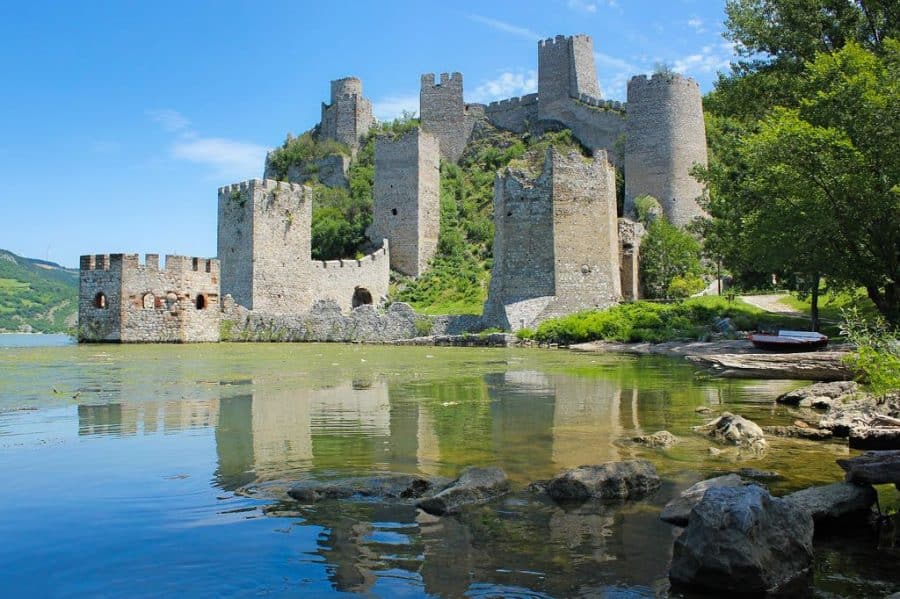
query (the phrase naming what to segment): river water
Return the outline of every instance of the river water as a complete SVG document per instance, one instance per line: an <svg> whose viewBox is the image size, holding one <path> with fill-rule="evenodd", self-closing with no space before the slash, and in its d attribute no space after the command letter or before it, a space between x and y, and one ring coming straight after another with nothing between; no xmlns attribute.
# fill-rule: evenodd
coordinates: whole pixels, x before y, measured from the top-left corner
<svg viewBox="0 0 900 599"><path fill-rule="evenodd" d="M776 395L800 383L712 380L697 376L688 364L667 358L584 355L565 351L388 347L357 345L281 344L42 346L0 342L0 531L0 584L5 596L328 595L355 593L377 596L576 596L651 597L670 594L666 576L676 530L658 520L660 508L683 488L711 474L747 467L780 471L784 478L769 485L775 495L843 477L834 460L849 454L845 442L821 443L776 439L762 456L710 455L710 443L690 430L711 417L694 412L700 405L739 413L761 424L790 424L793 415L772 401ZM516 491L495 505L472 509L460 517L432 518L407 505L366 502L325 502L306 508L243 492L244 486L377 473L413 473L452 477L469 465L496 465L506 470ZM814 592L817 596L883 596L900 589L896 532L861 529L850 536L817 538ZM567 467L635 457L651 459L665 482L649 500L616 505L589 504L564 508L528 496L523 487ZM633 435L664 429L678 435L682 443L667 451L638 448L623 442Z"/></svg>

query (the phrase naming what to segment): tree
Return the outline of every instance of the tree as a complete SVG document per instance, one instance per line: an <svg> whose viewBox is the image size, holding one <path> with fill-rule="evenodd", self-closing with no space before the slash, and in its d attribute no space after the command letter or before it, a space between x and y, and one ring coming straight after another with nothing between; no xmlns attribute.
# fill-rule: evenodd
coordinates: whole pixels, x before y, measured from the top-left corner
<svg viewBox="0 0 900 599"><path fill-rule="evenodd" d="M700 260L700 246L697 240L660 216L650 223L640 248L640 277L645 294L651 298L660 298L685 297L703 289L704 285L700 275L702 271Z"/></svg>

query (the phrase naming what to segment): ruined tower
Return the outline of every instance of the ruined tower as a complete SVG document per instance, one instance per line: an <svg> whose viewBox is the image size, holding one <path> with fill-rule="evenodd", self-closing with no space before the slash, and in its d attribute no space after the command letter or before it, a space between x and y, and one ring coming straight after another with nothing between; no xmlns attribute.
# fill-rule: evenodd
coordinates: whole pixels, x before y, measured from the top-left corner
<svg viewBox="0 0 900 599"><path fill-rule="evenodd" d="M621 296L614 170L603 150L590 159L573 152L565 157L552 148L547 150L542 171L536 179L521 171L508 169L494 180L494 259L488 299L484 311L484 324L514 330L533 326L547 318L586 309L606 307L617 302Z"/></svg>
<svg viewBox="0 0 900 599"><path fill-rule="evenodd" d="M424 272L437 247L440 219L440 173L439 169L440 151L438 138L423 129L413 129L397 140L387 135L376 138L373 221L368 233L371 240L389 239L390 245L390 263L392 268L407 275L418 276Z"/></svg>
<svg viewBox="0 0 900 599"><path fill-rule="evenodd" d="M310 269L311 239L310 233L312 200L311 191L308 187L290 183L256 179L220 188L218 194L218 256L221 263L221 295L230 294L237 303L247 308L270 313L295 313L311 303L309 273Z"/></svg>
<svg viewBox="0 0 900 599"><path fill-rule="evenodd" d="M690 174L693 165L707 165L707 149L701 97L697 82L681 75L665 73L631 78L627 89L628 113L626 124L625 171L625 214L634 217L634 199L647 193L659 201L668 220L678 226L683 226L704 213L696 201L703 194L703 185Z"/></svg>
<svg viewBox="0 0 900 599"><path fill-rule="evenodd" d="M474 124L474 119L463 99L463 78L461 73L441 73L439 83L435 83L435 74L423 74L421 78L420 99L420 116L422 128L436 136L440 146L441 156L454 163L459 160L471 135Z"/></svg>
<svg viewBox="0 0 900 599"><path fill-rule="evenodd" d="M371 102L363 96L362 81L354 76L331 81L331 104L322 103L322 114L320 128L320 137L327 139L332 139L347 145L355 153L359 146L360 139L367 135L370 128L374 121Z"/></svg>
<svg viewBox="0 0 900 599"><path fill-rule="evenodd" d="M559 35L553 38L538 42L538 78L539 118L544 119L558 119L560 112L566 108L569 98L579 99L582 95L599 100L601 96L594 60L592 37L584 35L563 36Z"/></svg>

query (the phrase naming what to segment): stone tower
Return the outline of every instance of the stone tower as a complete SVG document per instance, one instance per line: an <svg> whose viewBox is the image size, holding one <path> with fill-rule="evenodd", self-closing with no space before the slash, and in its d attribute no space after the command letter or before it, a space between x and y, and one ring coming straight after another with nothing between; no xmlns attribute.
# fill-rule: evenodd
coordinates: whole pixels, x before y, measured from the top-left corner
<svg viewBox="0 0 900 599"><path fill-rule="evenodd" d="M421 129L414 129L396 140L388 136L378 136L375 147L373 223L368 231L371 240L389 239L390 245L390 266L403 274L418 276L424 272L437 247L440 219L440 173L439 169L440 149L437 137Z"/></svg>
<svg viewBox="0 0 900 599"><path fill-rule="evenodd" d="M230 294L237 303L247 308L275 314L297 312L311 303L309 278L311 247L310 233L312 200L310 188L292 183L253 179L249 181L220 188L218 194L218 255L221 265L221 294Z"/></svg>
<svg viewBox="0 0 900 599"><path fill-rule="evenodd" d="M696 200L703 194L703 185L689 173L695 164L707 166L707 150L705 128L700 91L697 82L677 74L655 74L649 79L645 76L634 77L629 81L627 94L628 108L626 126L625 169L625 215L634 216L634 198L648 194L658 199L668 220L678 226L687 225L696 217L704 214Z"/></svg>
<svg viewBox="0 0 900 599"><path fill-rule="evenodd" d="M614 170L604 151L598 151L592 160L575 153L564 156L551 147L546 154L542 173L536 179L523 172L509 169L496 177L494 189L494 259L488 299L485 305L484 320L486 325L515 330L533 326L547 318L586 309L606 307L617 302L621 294L619 263L619 250Z"/></svg>
<svg viewBox="0 0 900 599"><path fill-rule="evenodd" d="M435 74L423 74L421 78L420 99L420 116L422 128L436 136L439 141L441 155L452 163L459 160L471 135L474 124L474 119L463 99L463 75L457 72L451 74L441 73L440 82L435 84Z"/></svg>
<svg viewBox="0 0 900 599"><path fill-rule="evenodd" d="M538 78L539 118L544 119L556 119L568 103L569 98L579 99L583 95L593 98L599 99L601 95L594 60L592 37L585 35L564 36L560 35L553 38L538 42Z"/></svg>
<svg viewBox="0 0 900 599"><path fill-rule="evenodd" d="M331 104L322 103L322 115L320 129L320 137L327 139L332 139L347 145L355 153L359 146L360 139L366 136L374 121L371 102L363 96L362 81L354 76L331 81Z"/></svg>

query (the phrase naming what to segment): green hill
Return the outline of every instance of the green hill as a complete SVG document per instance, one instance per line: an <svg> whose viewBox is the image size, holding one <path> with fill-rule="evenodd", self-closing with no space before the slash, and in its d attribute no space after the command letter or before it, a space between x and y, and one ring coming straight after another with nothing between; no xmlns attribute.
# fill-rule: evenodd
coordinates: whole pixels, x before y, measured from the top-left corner
<svg viewBox="0 0 900 599"><path fill-rule="evenodd" d="M66 332L76 325L77 310L78 270L67 269L55 263L22 257L0 248L0 332L32 331L37 332Z"/></svg>

